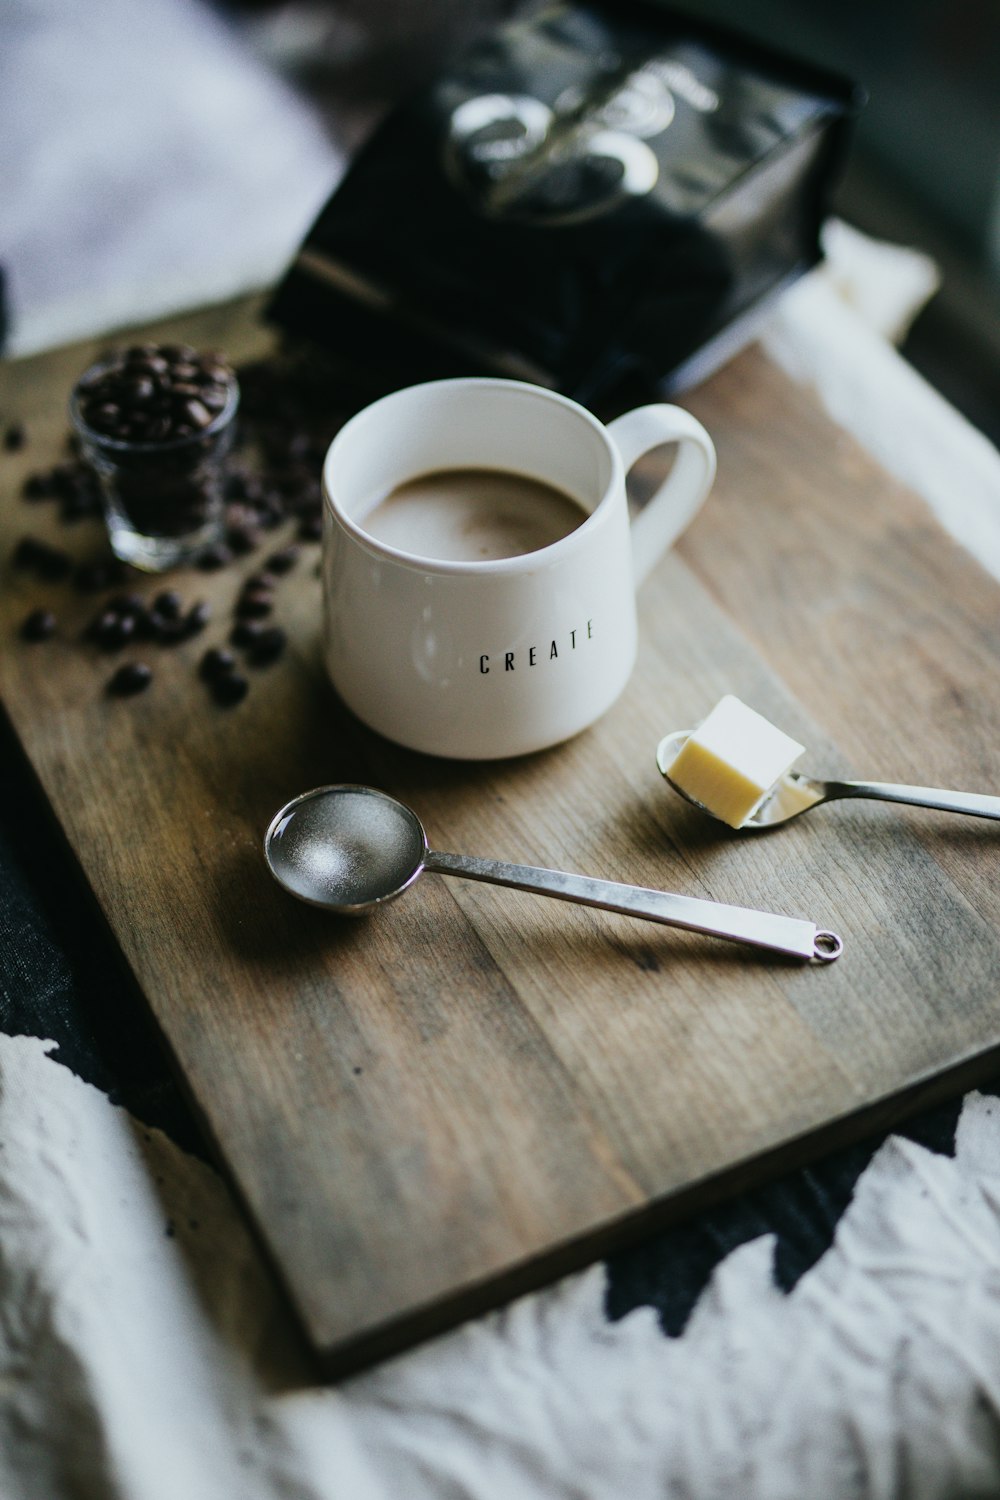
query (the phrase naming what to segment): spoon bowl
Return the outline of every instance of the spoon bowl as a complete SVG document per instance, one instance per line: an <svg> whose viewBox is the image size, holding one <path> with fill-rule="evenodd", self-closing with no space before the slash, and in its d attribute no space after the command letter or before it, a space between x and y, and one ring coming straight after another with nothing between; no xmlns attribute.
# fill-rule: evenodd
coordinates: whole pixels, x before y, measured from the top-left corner
<svg viewBox="0 0 1000 1500"><path fill-rule="evenodd" d="M415 814L402 803L370 787L348 784L318 788L299 796L282 808L271 822L264 840L265 857L272 874L285 889L306 903L343 914L361 915L395 898L416 881L424 867L427 845L423 828Z"/></svg>
<svg viewBox="0 0 1000 1500"><path fill-rule="evenodd" d="M290 801L273 817L264 839L265 858L272 875L291 895L313 906L348 915L364 914L396 898L427 871L503 885L805 958L828 962L840 955L841 938L805 920L548 869L431 850L419 819L411 809L379 790L355 784L336 784L315 789Z"/></svg>

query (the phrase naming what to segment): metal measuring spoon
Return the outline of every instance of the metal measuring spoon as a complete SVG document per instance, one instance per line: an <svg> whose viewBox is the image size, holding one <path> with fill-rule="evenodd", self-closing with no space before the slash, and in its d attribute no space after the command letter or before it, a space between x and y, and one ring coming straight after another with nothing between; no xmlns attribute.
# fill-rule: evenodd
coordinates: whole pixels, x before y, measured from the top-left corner
<svg viewBox="0 0 1000 1500"><path fill-rule="evenodd" d="M421 822L408 807L384 793L366 786L343 784L317 788L292 800L274 816L264 839L264 853L272 874L287 891L305 902L337 913L364 914L401 894L427 871L507 886L765 948L806 959L833 961L843 949L840 937L808 921L546 869L430 850Z"/></svg>
<svg viewBox="0 0 1000 1500"><path fill-rule="evenodd" d="M740 825L738 831L759 831L778 826L825 802L843 799L866 799L918 806L991 819L1000 820L1000 797L897 784L854 781L820 780L789 770L776 784L756 811ZM717 815L688 793L671 778L670 771L683 745L692 731L684 730L666 735L657 746L656 759L659 770L670 785L686 800L713 818Z"/></svg>

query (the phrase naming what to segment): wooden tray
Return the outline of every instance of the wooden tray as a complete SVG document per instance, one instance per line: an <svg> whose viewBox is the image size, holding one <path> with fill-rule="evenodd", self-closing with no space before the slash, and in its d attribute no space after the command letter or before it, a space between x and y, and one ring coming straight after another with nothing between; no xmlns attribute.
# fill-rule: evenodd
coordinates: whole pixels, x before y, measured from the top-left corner
<svg viewBox="0 0 1000 1500"><path fill-rule="evenodd" d="M1000 587L942 534L920 501L891 481L757 350L746 353L689 399L720 448L718 485L702 516L642 591L640 664L625 696L598 726L564 747L516 762L461 766L402 753L357 727L337 704L319 666L314 552L279 589L279 613L294 642L289 659L255 676L250 697L233 711L210 708L193 666L208 641L224 638L241 570L178 576L183 594L212 599L217 622L207 636L156 656L154 687L133 701L107 697L108 660L78 640L94 602L14 573L7 560L20 534L51 535L84 556L98 530L60 531L50 513L19 500L23 474L56 460L65 434L64 397L92 350L84 345L1 368L0 411L28 425L28 449L0 456L3 583L0 689L8 714L147 1000L202 1119L314 1345L333 1373L357 1367L596 1256L661 1221L965 1084L994 1064L1000 1036L1000 891L995 824L864 804L830 806L773 836L734 838L670 794L653 763L659 736L695 721L727 690L740 695L806 744L812 770L1000 790ZM496 888L431 877L375 919L342 922L291 901L266 874L259 842L273 810L298 791L333 780L369 780L408 799L426 822L432 846L572 869L802 915L842 932L846 953L831 967L801 966L718 942ZM171 322L168 333L245 358L269 346L251 301ZM37 603L52 603L64 622L59 639L31 646L16 638L19 621Z"/></svg>

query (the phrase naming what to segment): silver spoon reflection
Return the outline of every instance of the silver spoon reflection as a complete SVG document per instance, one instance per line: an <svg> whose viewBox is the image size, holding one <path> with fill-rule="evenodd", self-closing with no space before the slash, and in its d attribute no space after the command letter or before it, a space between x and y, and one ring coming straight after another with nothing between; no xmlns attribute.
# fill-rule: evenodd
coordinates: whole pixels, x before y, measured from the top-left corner
<svg viewBox="0 0 1000 1500"><path fill-rule="evenodd" d="M867 799L917 806L1000 820L1000 797L996 796L886 783L822 780L789 770L775 785L750 817L744 820L737 831L759 831L779 826L826 802L843 799ZM684 730L670 733L660 741L656 754L657 765L665 780L687 801L718 821L717 814L693 797L671 777L671 767L692 731Z"/></svg>
<svg viewBox="0 0 1000 1500"><path fill-rule="evenodd" d="M423 827L413 810L384 793L366 786L341 784L318 788L292 800L274 816L264 838L264 852L271 873L288 892L304 902L334 912L355 915L368 912L398 896L427 871L512 887L808 959L830 962L842 952L841 938L804 920L552 870L430 850Z"/></svg>

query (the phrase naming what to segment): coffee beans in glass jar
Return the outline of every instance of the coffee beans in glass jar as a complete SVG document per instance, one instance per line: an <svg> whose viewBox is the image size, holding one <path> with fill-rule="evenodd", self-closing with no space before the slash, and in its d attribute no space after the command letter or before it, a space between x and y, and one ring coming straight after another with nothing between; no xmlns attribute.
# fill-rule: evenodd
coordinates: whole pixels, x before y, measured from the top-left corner
<svg viewBox="0 0 1000 1500"><path fill-rule="evenodd" d="M240 395L235 373L218 354L198 352L188 345L145 343L113 353L86 371L73 389L69 411L84 457L98 476L112 550L122 560L151 571L160 571L185 561L221 538L225 512L223 461L231 444Z"/></svg>

